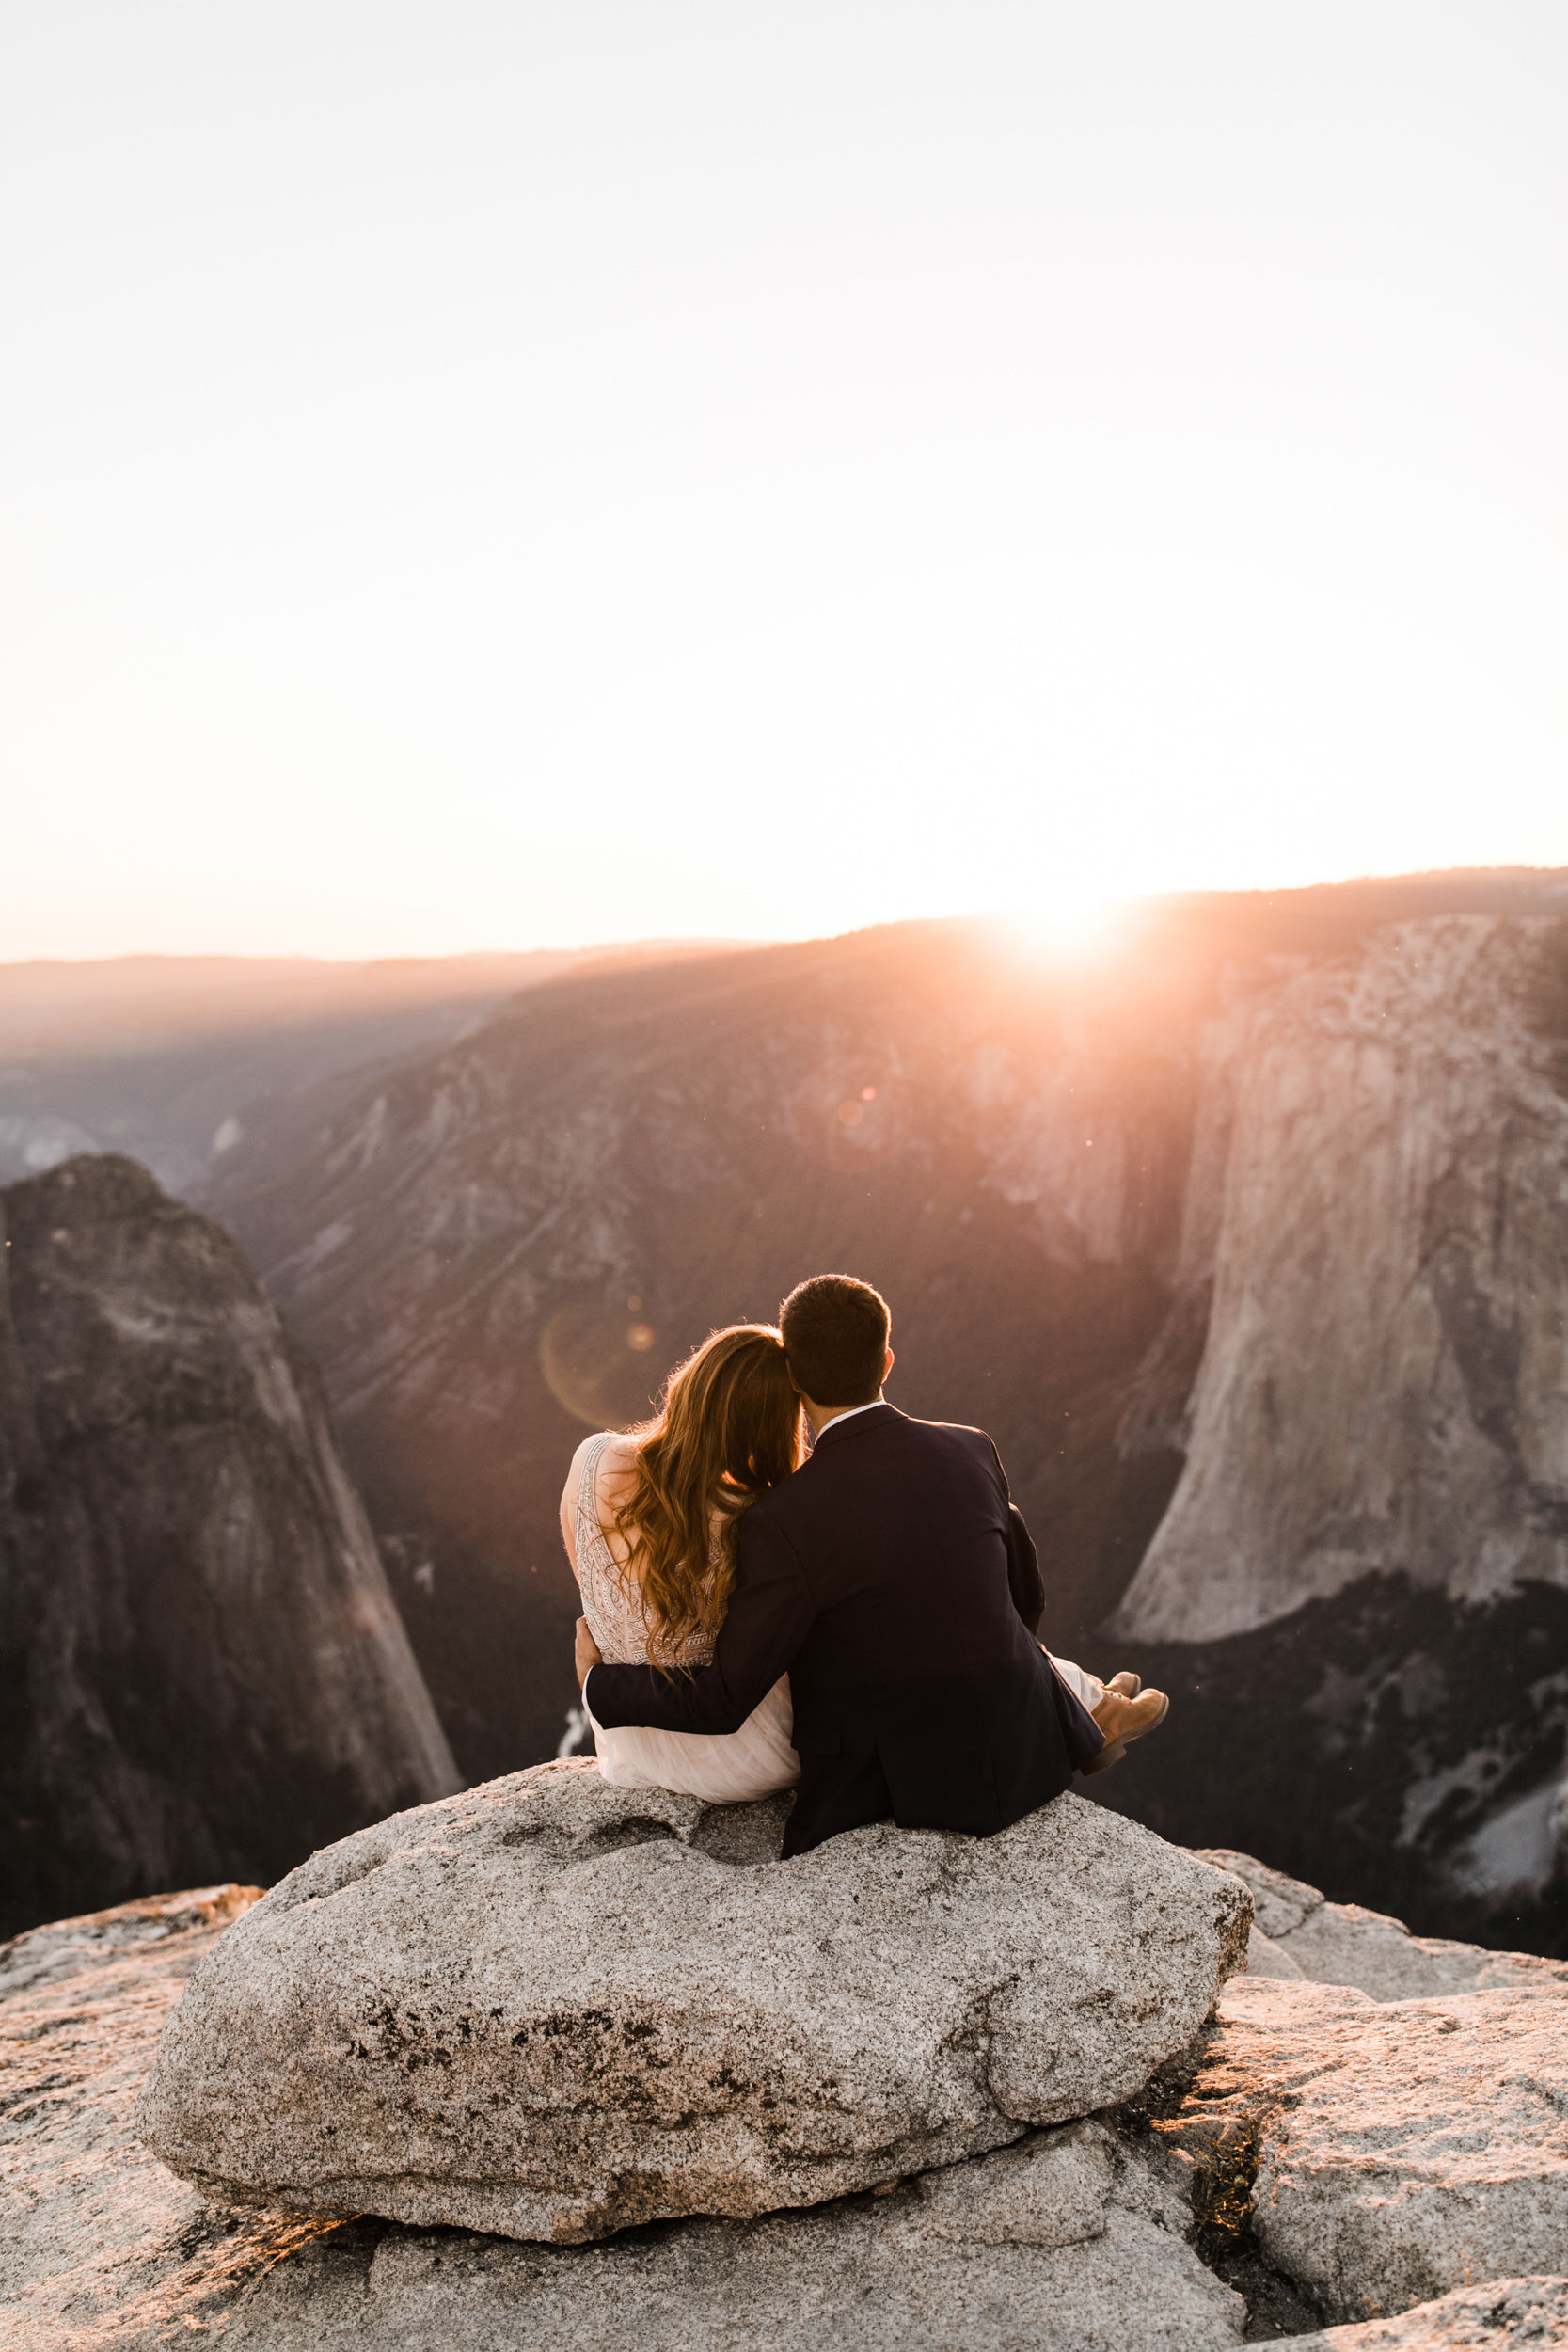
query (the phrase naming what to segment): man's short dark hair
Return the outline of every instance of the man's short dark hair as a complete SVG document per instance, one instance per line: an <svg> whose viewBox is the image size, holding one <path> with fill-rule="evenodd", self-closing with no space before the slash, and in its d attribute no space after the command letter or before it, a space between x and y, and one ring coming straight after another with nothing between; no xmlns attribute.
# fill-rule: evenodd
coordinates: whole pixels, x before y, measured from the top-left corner
<svg viewBox="0 0 1568 2352"><path fill-rule="evenodd" d="M824 1274L803 1281L785 1298L779 1313L787 1366L803 1393L817 1405L838 1408L872 1402L881 1386L891 1323L887 1303L872 1286L844 1274Z"/></svg>

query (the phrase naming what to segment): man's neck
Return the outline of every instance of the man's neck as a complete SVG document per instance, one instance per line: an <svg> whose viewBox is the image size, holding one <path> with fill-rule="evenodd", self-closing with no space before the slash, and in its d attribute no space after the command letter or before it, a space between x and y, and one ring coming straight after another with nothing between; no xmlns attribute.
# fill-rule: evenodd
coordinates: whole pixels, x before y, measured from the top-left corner
<svg viewBox="0 0 1568 2352"><path fill-rule="evenodd" d="M857 1406L827 1408L820 1407L804 1399L805 1408L813 1428L815 1438L819 1438L832 1422L854 1413L869 1409L871 1406L886 1401L879 1388L874 1398Z"/></svg>

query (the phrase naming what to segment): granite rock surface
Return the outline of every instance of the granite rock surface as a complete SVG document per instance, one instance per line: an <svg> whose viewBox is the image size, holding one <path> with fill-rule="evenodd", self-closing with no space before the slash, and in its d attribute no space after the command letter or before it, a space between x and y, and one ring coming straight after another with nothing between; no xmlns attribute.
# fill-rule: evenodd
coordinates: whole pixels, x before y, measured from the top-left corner
<svg viewBox="0 0 1568 2352"><path fill-rule="evenodd" d="M1091 2151L1061 2144L1096 2128L1078 2125L1025 2150L979 2158L902 2186L884 2199L866 2196L745 2223L696 2220L584 2249L526 2248L492 2237L398 2230L381 2237L361 2271L320 2269L325 2293L299 2282L288 2307L278 2297L237 2317L223 2340L273 2352L314 2352L317 2344L364 2344L369 2352L543 2352L568 2340L647 2352L1225 2352L1241 2343L1245 2309L1184 2244L1180 2206L1125 2152L1101 2153L1092 2173L1094 2202L1080 2202L1088 2180L1062 2181L1069 2215L1041 2221L1032 2195L1018 2211L1008 2163L1038 2169L1042 2196L1057 2189L1053 2172ZM934 2205L927 2191L952 2179L952 2208Z"/></svg>
<svg viewBox="0 0 1568 2352"><path fill-rule="evenodd" d="M1561 2242L1562 1991L1497 1989L1381 2005L1352 1989L1234 1978L1193 2044L1124 2108L1023 2132L1010 2145L803 2211L654 2222L592 2245L548 2246L474 2233L224 2204L172 2175L134 2134L131 2112L158 2037L192 1970L250 1916L255 1889L218 1887L34 1931L0 1952L0 2344L6 2352L130 2352L205 2337L272 2352L350 2344L364 2352L549 2352L586 2334L609 2352L1205 2352L1281 2335L1310 2352L1552 2345L1568 2340L1568 2281L1540 2248ZM685 1829L736 1851L736 1820L710 1815ZM1250 2253L1250 2277L1226 2257L1226 2237Z"/></svg>
<svg viewBox="0 0 1568 2352"><path fill-rule="evenodd" d="M1400 2312L1482 2280L1511 2280L1560 2270L1568 2227L1568 1988L1509 1986L1423 1999L1378 2003L1354 1988L1244 1976L1227 1984L1192 2091L1177 2116L1154 2122L1154 2134L1192 2168L1196 2205L1247 2204L1246 2226L1266 2262L1310 2294L1328 2320L1348 2323Z"/></svg>
<svg viewBox="0 0 1568 2352"><path fill-rule="evenodd" d="M1568 1961L1496 1950L1447 1939L1414 1936L1402 1920L1356 1905L1327 1902L1321 1891L1231 1849L1194 1848L1197 1857L1242 1878L1252 1891L1256 1912L1243 1974L1354 1986L1377 2001L1397 2001L1453 1992L1511 1988L1532 1990L1557 1986L1568 1991Z"/></svg>
<svg viewBox="0 0 1568 2352"><path fill-rule="evenodd" d="M1308 2336L1291 2339L1294 2352L1503 2352L1506 2346L1530 2347L1532 2352L1553 2352L1568 2344L1568 2276L1542 2277L1493 2281L1465 2288L1391 2318L1337 2327Z"/></svg>
<svg viewBox="0 0 1568 2352"><path fill-rule="evenodd" d="M270 1893L203 1965L164 2040L137 2126L162 2160L214 2195L321 2215L374 2214L554 2242L584 2241L683 2212L742 2217L826 2201L967 2157L1126 2098L1193 2038L1245 1943L1251 1902L1242 1883L1070 1794L989 1840L870 1826L788 1863L757 1858L759 1831L781 1837L784 1806L717 1808L662 1791L612 1789L578 1761L544 1766L389 1820L318 1854Z"/></svg>
<svg viewBox="0 0 1568 2352"><path fill-rule="evenodd" d="M0 2344L8 2352L36 2352L102 2342L154 2340L168 2312L222 2291L225 2281L254 2274L302 2233L296 2218L216 2212L150 2155L132 2129L132 2111L162 2029L197 1960L259 1895L260 1889L223 1885L150 1899L34 1930L0 1949Z"/></svg>
<svg viewBox="0 0 1568 2352"><path fill-rule="evenodd" d="M346 2223L209 2202L155 2159L131 2130L131 2111L160 2030L195 1964L254 1898L255 1889L212 1888L33 1931L0 1954L0 2346L8 2352L126 2352L209 2339L262 2352L306 2352L339 2344L376 2352L557 2352L562 2343L586 2341L619 2352L945 2352L958 2339L976 2352L1223 2351L1241 2341L1244 2309L1186 2243L1187 2211L1159 2157L1092 2121L1026 2134L1011 2147L847 2200L746 2222L705 2218L652 2225L598 2245L560 2248L367 2218Z"/></svg>

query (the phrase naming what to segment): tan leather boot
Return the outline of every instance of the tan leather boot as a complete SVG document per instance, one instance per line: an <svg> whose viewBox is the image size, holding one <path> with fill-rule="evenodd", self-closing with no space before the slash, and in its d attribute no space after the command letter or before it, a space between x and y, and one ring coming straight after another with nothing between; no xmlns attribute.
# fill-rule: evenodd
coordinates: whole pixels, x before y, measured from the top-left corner
<svg viewBox="0 0 1568 2352"><path fill-rule="evenodd" d="M1120 1761L1130 1742L1160 1725L1169 1709L1169 1697L1156 1690L1143 1691L1139 1696L1129 1700L1108 1684L1105 1697L1091 1712L1107 1743L1099 1755L1081 1770L1086 1778Z"/></svg>

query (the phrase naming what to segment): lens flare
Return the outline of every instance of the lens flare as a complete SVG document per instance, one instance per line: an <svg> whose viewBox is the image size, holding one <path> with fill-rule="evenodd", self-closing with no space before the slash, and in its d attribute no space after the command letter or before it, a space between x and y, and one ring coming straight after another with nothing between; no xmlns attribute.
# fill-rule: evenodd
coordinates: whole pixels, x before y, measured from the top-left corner
<svg viewBox="0 0 1568 2352"><path fill-rule="evenodd" d="M912 1105L910 1086L888 1058L864 1057L835 1057L816 1066L800 1081L792 1104L792 1121L797 1141L816 1163L839 1173L858 1172L887 1162L900 1150L907 1136Z"/></svg>
<svg viewBox="0 0 1568 2352"><path fill-rule="evenodd" d="M540 1338L540 1364L547 1388L567 1412L594 1428L620 1427L645 1415L651 1405L651 1377L657 1370L658 1331L641 1319L628 1323L613 1294L610 1300L592 1295L564 1303L548 1318Z"/></svg>

